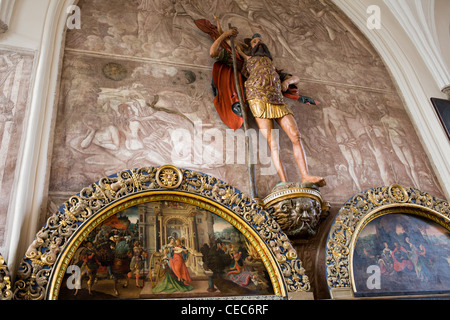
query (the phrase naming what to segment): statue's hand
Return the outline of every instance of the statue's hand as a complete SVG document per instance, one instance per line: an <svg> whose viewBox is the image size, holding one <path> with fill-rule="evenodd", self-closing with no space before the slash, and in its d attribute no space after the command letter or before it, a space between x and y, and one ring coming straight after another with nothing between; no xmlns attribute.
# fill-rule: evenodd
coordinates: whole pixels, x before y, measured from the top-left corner
<svg viewBox="0 0 450 320"><path fill-rule="evenodd" d="M228 38L228 37L232 37L236 38L238 36L239 32L237 28L233 28L229 30L225 32L224 31L224 35Z"/></svg>

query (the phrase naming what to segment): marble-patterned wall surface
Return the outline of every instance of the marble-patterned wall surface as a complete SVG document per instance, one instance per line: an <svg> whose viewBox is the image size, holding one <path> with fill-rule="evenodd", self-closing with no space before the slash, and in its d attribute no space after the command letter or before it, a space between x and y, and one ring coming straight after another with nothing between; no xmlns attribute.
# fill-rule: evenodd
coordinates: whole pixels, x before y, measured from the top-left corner
<svg viewBox="0 0 450 320"><path fill-rule="evenodd" d="M388 71L374 48L348 18L328 0L224 0L137 0L133 1L111 0L81 0L78 4L81 9L81 29L68 30L54 142L49 190L51 205L58 206L69 197L100 178L123 170L142 166L171 164L204 172L224 180L244 191L249 191L246 165L237 160L226 162L226 155L234 151L237 158L242 150L237 144L227 144L227 128L221 121L214 108L211 86L213 59L209 57L210 38L195 26L194 20L204 18L212 21L215 13L226 30L229 23L239 28L239 40L260 32L271 51L276 66L299 77L301 93L321 101L320 106L310 106L288 101L295 115L302 135L311 173L324 176L328 185L322 189L322 195L329 201L343 203L357 192L376 186L398 183L442 196L442 192L425 153ZM256 166L258 193L260 197L266 196L280 179L269 166L267 149L263 140L257 151L260 160ZM291 182L300 180L287 136L280 132L282 154ZM250 125L256 130L256 123L251 118Z"/></svg>
<svg viewBox="0 0 450 320"><path fill-rule="evenodd" d="M34 58L34 54L10 48L0 47L0 144L0 190L1 194L0 199L0 247L4 244L4 240L9 207L11 198L13 191L16 174L17 161L20 150L20 144L23 134L23 125L26 114L29 99L31 76L33 68Z"/></svg>

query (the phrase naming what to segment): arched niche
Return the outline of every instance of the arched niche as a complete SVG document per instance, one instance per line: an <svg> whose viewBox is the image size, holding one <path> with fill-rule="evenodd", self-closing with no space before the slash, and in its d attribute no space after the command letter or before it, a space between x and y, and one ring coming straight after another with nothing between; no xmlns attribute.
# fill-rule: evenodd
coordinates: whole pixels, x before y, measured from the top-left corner
<svg viewBox="0 0 450 320"><path fill-rule="evenodd" d="M46 224L37 234L34 242L30 245L20 266L14 288L14 298L18 300L58 300L60 290L66 281L68 267L77 251L90 234L104 222L128 209L141 205L168 202L181 205L188 210L182 214L182 210L172 217L181 221L192 221L184 230L185 234L196 231L193 218L197 209L216 216L239 231L241 235L253 248L258 260L264 265L273 291L268 297L276 299L292 298L301 296L305 297L310 294L310 284L300 261L288 238L282 231L280 227L258 203L228 184L213 177L197 172L177 168L169 165L160 167L147 167L134 170L129 170L104 178L84 189L64 203L48 220ZM158 238L159 243L154 251L160 251L167 242L166 236ZM198 253L196 269L204 266L199 251L194 249L191 253ZM156 218L165 223L171 219L156 211ZM195 247L192 236L189 241L190 245ZM158 224L159 229L164 224Z"/></svg>
<svg viewBox="0 0 450 320"><path fill-rule="evenodd" d="M368 298L390 297L389 298L437 297L450 295L450 272L450 256L448 249L450 242L450 207L448 202L436 198L425 192L395 184L368 190L353 197L340 209L329 232L326 247L326 276L330 294L333 299ZM434 237L440 237L442 244L436 244Z"/></svg>

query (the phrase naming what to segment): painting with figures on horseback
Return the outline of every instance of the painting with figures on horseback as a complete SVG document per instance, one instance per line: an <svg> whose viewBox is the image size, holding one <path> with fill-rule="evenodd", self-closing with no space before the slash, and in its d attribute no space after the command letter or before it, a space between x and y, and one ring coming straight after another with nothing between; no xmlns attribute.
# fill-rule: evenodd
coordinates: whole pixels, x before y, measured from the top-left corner
<svg viewBox="0 0 450 320"><path fill-rule="evenodd" d="M69 270L64 279L59 295L59 300L106 299L161 299L273 295L274 290L265 267L256 249L239 230L223 218L204 209L193 205L171 201L160 201L137 205L113 215L98 226L85 238L74 254L70 264L79 268L79 278L74 277Z"/></svg>

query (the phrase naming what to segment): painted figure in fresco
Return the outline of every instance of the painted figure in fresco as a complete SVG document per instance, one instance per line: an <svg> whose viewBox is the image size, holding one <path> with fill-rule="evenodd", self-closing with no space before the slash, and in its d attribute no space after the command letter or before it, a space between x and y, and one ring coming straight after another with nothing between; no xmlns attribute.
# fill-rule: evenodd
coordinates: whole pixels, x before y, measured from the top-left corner
<svg viewBox="0 0 450 320"><path fill-rule="evenodd" d="M387 108L379 109L383 114L381 118L381 122L384 126L388 134L388 137L392 145L394 152L397 157L401 162L405 169L407 174L416 188L420 188L420 180L415 169L415 163L413 154L411 152L410 145L408 140L408 136L405 131L401 127L399 121L390 115Z"/></svg>
<svg viewBox="0 0 450 320"><path fill-rule="evenodd" d="M341 152L347 163L347 169L355 185L357 191L362 190L360 179L360 169L362 163L360 151L356 148L357 141L353 135L346 120L354 117L353 115L340 109L336 106L337 102L332 99L330 106L322 110L324 115L323 119L327 136L334 137Z"/></svg>
<svg viewBox="0 0 450 320"><path fill-rule="evenodd" d="M138 5L138 34L141 41L145 43L150 43L156 47L163 53L164 48L164 44L171 41L176 42L175 37L177 36L173 31L173 20L175 15L174 2L171 0L161 0L157 1L151 0L137 0L133 1Z"/></svg>
<svg viewBox="0 0 450 320"><path fill-rule="evenodd" d="M4 53L0 58L0 121L7 121L12 120L13 113L15 104L17 103L16 99L12 97L14 95L13 92L15 88L11 88L12 85L17 85L13 82L16 76L16 70L21 60L20 56L16 53L9 55Z"/></svg>
<svg viewBox="0 0 450 320"><path fill-rule="evenodd" d="M279 147L273 138L274 120L278 123L288 136L293 146L294 156L302 177L302 182L314 183L320 187L326 186L325 178L313 176L309 174L305 155L298 126L292 112L284 101L284 96L293 97L302 102L310 104L317 104L312 98L295 95L296 91L299 78L288 74L280 74L274 66L272 57L268 48L264 43L261 35L255 34L249 41L249 51L244 52L244 47L238 42L236 47L239 57L242 62L240 70L246 79L245 84L245 98L260 130L266 139L272 154L272 159L282 183L288 182L286 172L279 153ZM210 50L210 57L229 60L229 54L222 47L223 42L227 43L230 37L235 37L239 34L237 29L232 29L221 34L215 41ZM220 82L214 82L219 85L218 90L220 92Z"/></svg>

